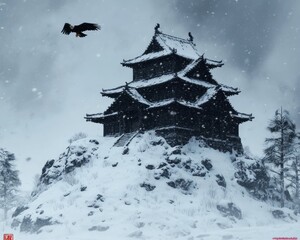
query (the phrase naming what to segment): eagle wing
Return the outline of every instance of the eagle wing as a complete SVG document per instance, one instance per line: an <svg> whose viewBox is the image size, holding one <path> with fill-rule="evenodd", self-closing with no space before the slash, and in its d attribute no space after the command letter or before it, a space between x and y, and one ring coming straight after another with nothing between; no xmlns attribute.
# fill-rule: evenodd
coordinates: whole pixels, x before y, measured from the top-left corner
<svg viewBox="0 0 300 240"><path fill-rule="evenodd" d="M72 25L68 23L65 23L63 28L61 32L64 34L69 35L72 31Z"/></svg>
<svg viewBox="0 0 300 240"><path fill-rule="evenodd" d="M86 23L86 22L79 25L75 26L74 27L74 31L79 32L90 30L100 30L101 28L98 24L92 23Z"/></svg>

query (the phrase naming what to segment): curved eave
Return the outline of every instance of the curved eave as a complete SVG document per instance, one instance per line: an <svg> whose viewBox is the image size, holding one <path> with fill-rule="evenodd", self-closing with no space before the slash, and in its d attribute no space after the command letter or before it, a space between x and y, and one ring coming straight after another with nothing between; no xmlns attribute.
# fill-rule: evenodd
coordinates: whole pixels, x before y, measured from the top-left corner
<svg viewBox="0 0 300 240"><path fill-rule="evenodd" d="M163 50L163 51L156 52L147 54L144 54L132 59L126 60L122 60L124 61L120 64L123 66L129 67L133 67L135 65L146 62L152 60L162 57L168 56L172 54L172 52Z"/></svg>
<svg viewBox="0 0 300 240"><path fill-rule="evenodd" d="M239 113L235 114L231 114L232 118L236 120L237 122L241 123L249 121L251 121L255 118L251 115L253 114L248 114Z"/></svg>
<svg viewBox="0 0 300 240"><path fill-rule="evenodd" d="M233 92L235 91L230 91L222 90L226 96L230 96L237 95L242 91L237 91Z"/></svg>
<svg viewBox="0 0 300 240"><path fill-rule="evenodd" d="M206 64L209 69L213 69L216 68L221 67L225 64L223 63L219 63L221 64Z"/></svg>
<svg viewBox="0 0 300 240"><path fill-rule="evenodd" d="M117 98L123 91L125 86L120 86L115 88L109 89L101 89L103 90L99 93L103 96L105 96L113 98Z"/></svg>
<svg viewBox="0 0 300 240"><path fill-rule="evenodd" d="M129 87L131 88L142 89L154 86L157 86L161 84L164 84L171 81L180 81L199 86L206 88L211 88L216 86L216 85L209 83L206 82L202 80L184 77L185 76L180 76L175 74L171 74L167 76L158 77L154 79L148 79L150 80L132 82L128 83ZM103 95L101 96L106 96L115 99L121 95L124 90L125 86L121 86L117 88L102 90L101 94Z"/></svg>
<svg viewBox="0 0 300 240"><path fill-rule="evenodd" d="M103 119L104 121L103 117L90 117L89 114L86 114L86 117L83 118L88 122L101 123L103 123Z"/></svg>
<svg viewBox="0 0 300 240"><path fill-rule="evenodd" d="M105 97L109 97L115 99L119 97L122 92L115 92L111 93L107 92L109 93L101 92L101 95Z"/></svg>
<svg viewBox="0 0 300 240"><path fill-rule="evenodd" d="M100 123L104 123L111 120L111 119L115 118L118 114L117 112L112 112L114 113L107 114L103 113L91 114L86 114L86 117L83 118L87 119L85 120L89 122Z"/></svg>
<svg viewBox="0 0 300 240"><path fill-rule="evenodd" d="M221 90L226 94L224 95L229 96L238 95L241 91L237 88L231 87L223 84L220 84L220 85Z"/></svg>

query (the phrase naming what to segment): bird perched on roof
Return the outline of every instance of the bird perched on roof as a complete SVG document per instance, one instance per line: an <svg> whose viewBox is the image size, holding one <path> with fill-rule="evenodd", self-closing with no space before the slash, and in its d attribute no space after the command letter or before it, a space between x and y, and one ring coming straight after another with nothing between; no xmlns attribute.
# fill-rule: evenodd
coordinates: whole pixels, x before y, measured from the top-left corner
<svg viewBox="0 0 300 240"><path fill-rule="evenodd" d="M87 35L82 32L85 31L91 31L100 30L101 28L98 24L92 23L86 23L86 22L79 25L76 25L72 26L71 24L67 23L65 23L63 28L61 32L64 34L68 35L72 32L74 32L76 33L76 37L86 37Z"/></svg>

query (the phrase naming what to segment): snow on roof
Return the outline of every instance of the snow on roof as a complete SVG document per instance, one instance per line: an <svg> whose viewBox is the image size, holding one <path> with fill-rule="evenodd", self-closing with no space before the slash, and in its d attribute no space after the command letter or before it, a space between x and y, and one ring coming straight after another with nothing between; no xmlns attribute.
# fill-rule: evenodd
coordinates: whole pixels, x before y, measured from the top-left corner
<svg viewBox="0 0 300 240"><path fill-rule="evenodd" d="M140 88L147 87L167 82L174 79L176 77L190 83L209 88L216 86L216 85L199 79L195 79L190 77L186 77L186 74L190 71L202 60L203 60L203 56L201 56L196 59L189 64L182 70L177 73L173 73L156 77L149 79L143 79L136 81L131 81L128 85L128 86L136 88ZM122 92L125 86L121 86L116 88L110 89L103 89L101 93L104 95L116 94ZM230 87L223 84L221 84L221 89L227 93L231 94L229 95L238 94L240 91L236 88ZM190 41L182 39L185 41ZM155 54L157 53L152 53Z"/></svg>
<svg viewBox="0 0 300 240"><path fill-rule="evenodd" d="M186 66L181 72L184 76L185 75L189 72L195 67L196 67L196 66L199 62L203 60L203 56L202 56L200 57L199 57Z"/></svg>
<svg viewBox="0 0 300 240"><path fill-rule="evenodd" d="M230 93L232 95L240 93L240 90L237 88L232 87L222 84L220 84L221 88L224 92Z"/></svg>
<svg viewBox="0 0 300 240"><path fill-rule="evenodd" d="M201 98L194 102L184 101L186 100L172 98L168 99L166 99L154 102L151 102L144 98L137 90L137 89L131 86L128 86L123 88L122 92L126 93L129 95L138 102L150 106L147 108L155 108L165 106L175 102L185 106L190 107L201 109L200 105L210 100L216 93L216 88L214 87L210 87L207 91Z"/></svg>
<svg viewBox="0 0 300 240"><path fill-rule="evenodd" d="M177 103L184 106L198 109L202 109L201 105L202 105L210 100L217 92L214 87L213 89L208 89L206 93L198 100L197 100L194 102L184 101L186 100L172 98L161 101L153 102L151 104L148 108L156 108L169 105L173 103Z"/></svg>
<svg viewBox="0 0 300 240"><path fill-rule="evenodd" d="M202 61L210 68L220 67L224 65L222 62L223 61L218 61L212 60L205 58L204 57L204 53L203 55L194 60L183 69L184 73L186 74L195 68L197 65L198 64Z"/></svg>
<svg viewBox="0 0 300 240"><path fill-rule="evenodd" d="M212 84L202 80L191 78L186 77L182 75L179 78L187 82L192 83L196 85L202 86L208 88L216 86L217 85Z"/></svg>
<svg viewBox="0 0 300 240"><path fill-rule="evenodd" d="M141 88L146 87L163 83L167 82L175 78L175 74L167 74L169 75L164 75L150 79L141 80L137 81L133 81L129 83L129 86L137 88Z"/></svg>
<svg viewBox="0 0 300 240"><path fill-rule="evenodd" d="M175 102L177 101L173 98L169 98L171 99L166 99L161 101L153 102L152 102L151 106L147 107L150 108L155 108L165 106Z"/></svg>
<svg viewBox="0 0 300 240"><path fill-rule="evenodd" d="M205 94L203 94L200 98L196 100L195 105L199 106L207 102L215 96L217 92L218 92L217 87L212 87L214 88L208 88Z"/></svg>
<svg viewBox="0 0 300 240"><path fill-rule="evenodd" d="M177 77L177 78L196 85L205 87L208 88L213 87L216 85L197 79L189 78L185 76L186 72L185 69L176 74L172 73L173 74L163 75L155 78L142 80L137 81L133 81L129 83L128 84L129 87L138 88L142 88L151 86L156 85L170 81ZM125 86L121 86L116 88L110 89L104 89L102 90L102 94L106 95L120 93L124 90Z"/></svg>
<svg viewBox="0 0 300 240"><path fill-rule="evenodd" d="M198 106L194 103L186 101L173 98L169 99L168 99L161 101L151 103L151 104L148 108L148 109L153 108L157 108L169 105L175 103L177 103L184 106L192 108L201 109L203 109L199 106Z"/></svg>
<svg viewBox="0 0 300 240"><path fill-rule="evenodd" d="M104 115L104 113L88 114L86 114L85 120L86 118L89 122L90 121L94 119L97 120L95 119L103 118L105 116L105 117L117 115L119 113L117 112L112 112L114 113L106 114Z"/></svg>
<svg viewBox="0 0 300 240"><path fill-rule="evenodd" d="M158 58L162 56L166 56L172 53L172 51L164 50L162 51L157 52L153 52L146 54L144 54L130 60L124 60L122 64L124 65L137 63L141 62L145 62L145 61Z"/></svg>
<svg viewBox="0 0 300 240"><path fill-rule="evenodd" d="M134 99L141 103L150 106L147 108L155 108L165 106L175 102L185 106L201 109L201 105L209 101L217 92L217 87L211 84L204 95L194 102L184 101L186 100L172 98L154 102L151 102L144 98L134 87L130 86L124 87L122 91L127 93L128 94Z"/></svg>
<svg viewBox="0 0 300 240"><path fill-rule="evenodd" d="M115 88L109 89L102 89L101 94L103 95L107 95L121 93L123 91L124 87L125 86L120 86Z"/></svg>
<svg viewBox="0 0 300 240"><path fill-rule="evenodd" d="M197 59L201 56L200 55L197 51L193 42L189 40L169 35L162 33L158 33L154 35L152 42L155 41L164 49L162 50L157 52L153 52L145 54L143 54L135 58L128 60L124 60L122 64L124 65L128 65L146 61L151 59L155 59L160 57L169 55L174 53L180 56L193 60Z"/></svg>
<svg viewBox="0 0 300 240"><path fill-rule="evenodd" d="M136 89L132 88L126 88L125 91L134 99L141 103L146 105L150 105L151 103L142 96Z"/></svg>
<svg viewBox="0 0 300 240"><path fill-rule="evenodd" d="M191 102L180 99L173 99L175 98L168 99L161 101L153 103L150 104L152 105L148 108L155 108L165 106L175 102L185 106L199 109L203 109L200 106L209 101L215 96L218 91L217 87L212 87L207 89L206 93L194 102Z"/></svg>
<svg viewBox="0 0 300 240"><path fill-rule="evenodd" d="M172 52L174 48L175 49L177 54L178 55L192 59L198 59L200 56L195 47L195 45L192 41L169 35L161 33L162 34L157 34L158 37L156 39L163 48L164 48L163 44L164 45L170 49Z"/></svg>
<svg viewBox="0 0 300 240"><path fill-rule="evenodd" d="M171 80L175 78L174 74L170 74L166 75L163 75L155 78L142 80L129 82L127 85L131 88L141 88L150 86L155 85L166 82ZM120 93L124 90L125 86L124 85L119 87L111 89L102 89L102 94L111 94Z"/></svg>
<svg viewBox="0 0 300 240"><path fill-rule="evenodd" d="M122 91L127 94L140 103L141 103L147 106L147 109L157 108L166 106L175 103L191 108L193 108L201 110L203 105L204 104L208 102L215 97L217 93L221 90L221 86L217 86L209 87L203 95L195 101L193 102L187 101L182 99L172 98L162 100L153 102L151 102L144 98L136 89L132 87L126 86ZM252 114L248 114L240 113L236 111L232 108L233 109L231 113L230 112L231 117L239 118L243 121L253 120ZM105 117L115 115L118 113L116 112L112 112L114 113L106 114L101 113L95 114L87 114L87 115L86 119L91 121L94 119L104 118Z"/></svg>
<svg viewBox="0 0 300 240"><path fill-rule="evenodd" d="M251 120L255 118L251 115L253 114L248 114L237 112L233 113L231 113L231 117L234 117L242 119L246 121L249 121L247 120L253 121Z"/></svg>

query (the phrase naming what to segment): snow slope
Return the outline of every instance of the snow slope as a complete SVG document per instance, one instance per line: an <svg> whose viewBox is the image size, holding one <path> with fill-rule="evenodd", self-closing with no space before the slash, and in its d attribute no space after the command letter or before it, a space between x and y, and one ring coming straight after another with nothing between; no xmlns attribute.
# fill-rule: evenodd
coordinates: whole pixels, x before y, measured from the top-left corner
<svg viewBox="0 0 300 240"><path fill-rule="evenodd" d="M16 239L175 239L268 239L285 236L294 237L300 237L298 218L288 209L283 210L280 218L273 214L279 210L269 202L256 199L252 194L238 183L239 179L237 173L242 162L244 167L253 164L255 160L242 156L237 157L228 153L224 153L205 147L200 141L193 139L183 147L171 147L160 137L155 136L154 132L148 132L136 136L127 147L112 147L117 139L107 137L95 140L86 138L73 142L58 159L47 162L42 172L41 181L28 205L18 209L13 213L12 223L13 229L6 229L16 234ZM254 181L257 176L251 170L245 169L245 176L250 181Z"/></svg>

